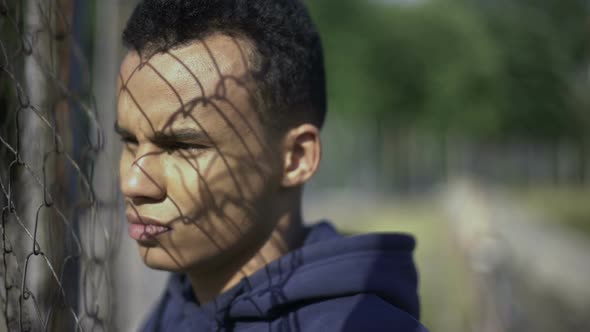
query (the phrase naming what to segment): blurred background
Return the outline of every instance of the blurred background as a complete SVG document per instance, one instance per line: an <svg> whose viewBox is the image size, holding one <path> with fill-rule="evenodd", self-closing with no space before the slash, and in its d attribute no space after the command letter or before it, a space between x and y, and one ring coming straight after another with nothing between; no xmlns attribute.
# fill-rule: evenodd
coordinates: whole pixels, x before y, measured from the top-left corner
<svg viewBox="0 0 590 332"><path fill-rule="evenodd" d="M329 113L323 134L324 152L321 170L307 187L304 205L306 221L330 219L344 232L400 231L413 234L419 243L415 255L420 274L422 321L432 331L482 331L486 332L590 330L590 191L590 0L323 0L307 2L324 42L328 80ZM36 329L64 330L77 324L100 331L130 331L136 328L161 291L167 274L146 269L138 258L135 245L126 235L117 181L118 141L113 132L117 68L124 54L119 35L136 2L132 0L0 0L0 142L2 197L2 255L0 331Z"/></svg>

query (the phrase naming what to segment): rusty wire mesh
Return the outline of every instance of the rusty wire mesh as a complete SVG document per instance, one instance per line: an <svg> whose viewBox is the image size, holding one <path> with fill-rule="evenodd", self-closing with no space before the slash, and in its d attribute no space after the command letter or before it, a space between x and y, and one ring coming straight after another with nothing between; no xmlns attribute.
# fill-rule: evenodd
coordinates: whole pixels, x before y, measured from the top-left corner
<svg viewBox="0 0 590 332"><path fill-rule="evenodd" d="M90 71L72 26L73 4L72 0L0 0L0 173L1 241L2 251L0 267L0 331L110 331L112 303L109 261L114 249L108 226L103 224L98 212L103 205L94 193L94 167L103 147L103 136L91 94Z"/></svg>

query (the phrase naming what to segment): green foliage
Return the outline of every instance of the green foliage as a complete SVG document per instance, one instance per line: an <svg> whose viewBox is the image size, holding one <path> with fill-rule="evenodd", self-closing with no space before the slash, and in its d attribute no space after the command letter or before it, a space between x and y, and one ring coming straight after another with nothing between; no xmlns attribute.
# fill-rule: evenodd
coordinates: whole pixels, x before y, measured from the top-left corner
<svg viewBox="0 0 590 332"><path fill-rule="evenodd" d="M585 24L589 15L582 2L553 0L489 1L425 1L412 5L387 4L354 0L324 0L309 4L325 42L330 110L335 116L356 117L374 117L380 121L386 121L394 128L414 128L441 133L468 136L481 139L515 137L551 139L564 136L581 137L590 122L583 108L588 104L580 100L579 74L589 62Z"/></svg>
<svg viewBox="0 0 590 332"><path fill-rule="evenodd" d="M554 138L566 136L581 137L584 133L584 126L576 106L575 85L580 83L576 79L588 64L588 54L584 41L587 31L585 27L588 17L588 12L582 1L569 1L547 0L538 1L522 0L517 2L502 0L496 2L493 7L483 7L480 16L495 40L501 57L502 67L503 101L505 105L497 110L503 120L502 134L541 138Z"/></svg>

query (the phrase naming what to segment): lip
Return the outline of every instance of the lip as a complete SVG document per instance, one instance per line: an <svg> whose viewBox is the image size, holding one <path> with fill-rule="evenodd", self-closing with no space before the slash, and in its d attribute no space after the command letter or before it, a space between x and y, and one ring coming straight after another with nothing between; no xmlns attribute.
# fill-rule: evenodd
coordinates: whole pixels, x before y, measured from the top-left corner
<svg viewBox="0 0 590 332"><path fill-rule="evenodd" d="M158 236L173 230L167 226L159 220L144 216L139 216L141 215L127 213L126 216L129 223L128 230L129 236L133 239L139 241L144 241L155 240Z"/></svg>
<svg viewBox="0 0 590 332"><path fill-rule="evenodd" d="M149 225L162 226L167 227L165 223L157 219L152 218L147 216L138 215L137 213L127 213L126 216L129 223L134 224L140 224Z"/></svg>

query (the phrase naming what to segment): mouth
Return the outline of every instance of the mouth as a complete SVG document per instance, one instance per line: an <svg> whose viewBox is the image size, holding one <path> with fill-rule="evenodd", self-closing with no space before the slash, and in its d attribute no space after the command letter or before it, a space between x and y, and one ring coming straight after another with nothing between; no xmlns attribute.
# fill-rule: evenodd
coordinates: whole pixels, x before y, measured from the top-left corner
<svg viewBox="0 0 590 332"><path fill-rule="evenodd" d="M127 218L130 223L128 229L129 236L133 239L137 241L144 241L155 240L159 236L172 230L172 228L164 225L160 222L156 220L150 218L127 214Z"/></svg>

